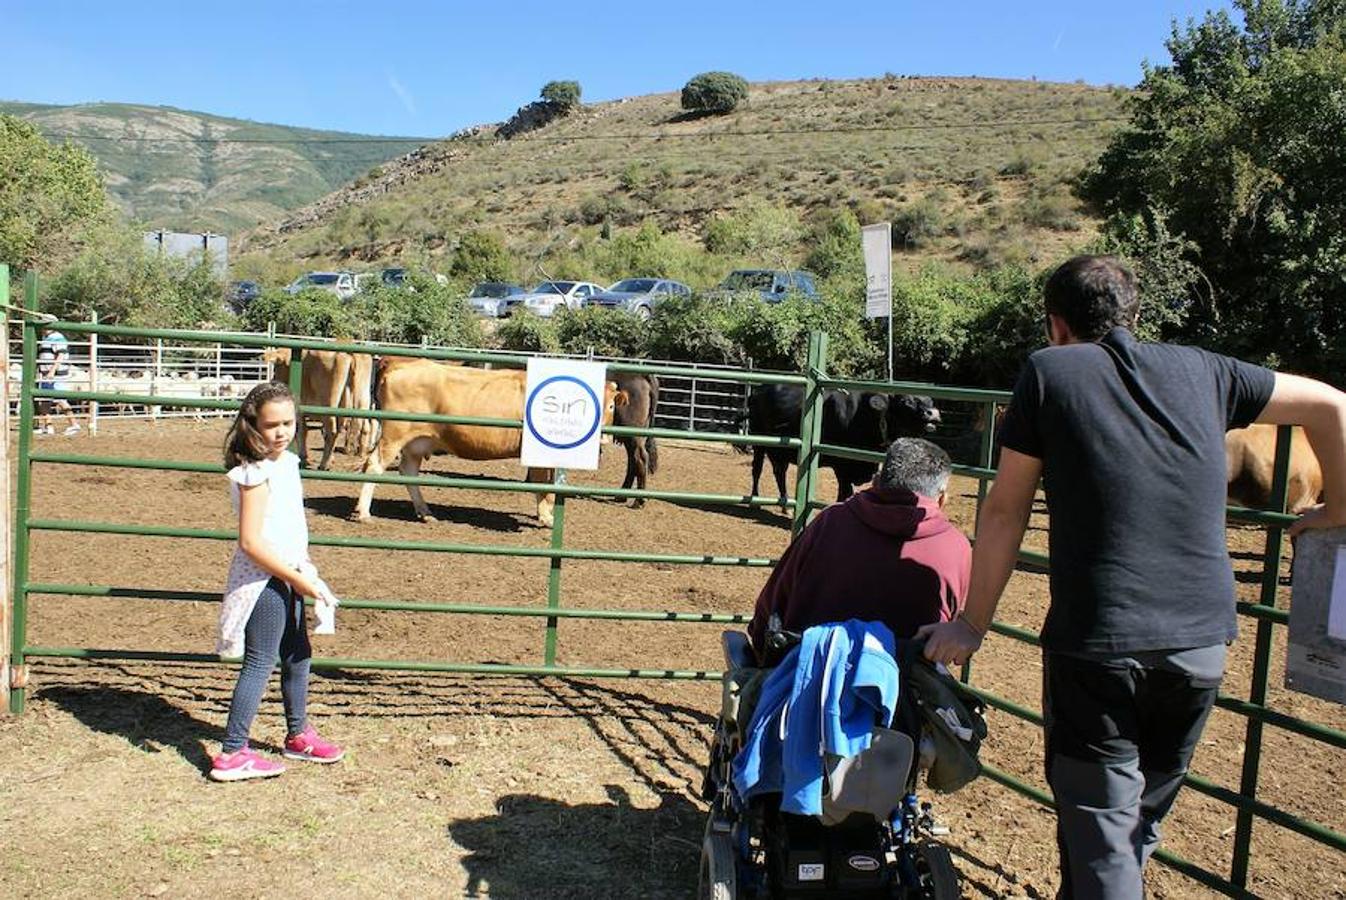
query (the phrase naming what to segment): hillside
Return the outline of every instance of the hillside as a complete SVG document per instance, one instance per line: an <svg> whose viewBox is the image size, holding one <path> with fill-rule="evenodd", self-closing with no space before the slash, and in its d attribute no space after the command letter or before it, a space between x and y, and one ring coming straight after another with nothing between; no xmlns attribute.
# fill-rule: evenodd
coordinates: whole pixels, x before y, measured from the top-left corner
<svg viewBox="0 0 1346 900"><path fill-rule="evenodd" d="M964 78L888 78L755 84L747 104L726 117L690 118L680 113L678 93L666 93L588 105L576 114L508 141L496 139L493 127L472 130L391 165L287 218L245 234L241 249L274 262L359 265L401 259L437 265L466 230L483 229L500 233L519 261L522 277L532 277L533 261L596 240L604 224L614 234L652 220L663 230L699 241L715 216L757 206L783 207L805 224L821 213L849 206L864 220L893 220L900 234L898 264L913 267L934 257L971 267L1043 260L1090 239L1096 224L1072 196L1071 182L1120 123L1125 91L1081 85Z"/></svg>
<svg viewBox="0 0 1346 900"><path fill-rule="evenodd" d="M384 161L412 151L424 141L397 137L372 143L370 136L265 124L170 108L106 103L63 106L0 102L0 112L28 119L54 140L67 136L88 148L100 163L110 193L127 216L152 227L234 233L282 215L327 194Z"/></svg>

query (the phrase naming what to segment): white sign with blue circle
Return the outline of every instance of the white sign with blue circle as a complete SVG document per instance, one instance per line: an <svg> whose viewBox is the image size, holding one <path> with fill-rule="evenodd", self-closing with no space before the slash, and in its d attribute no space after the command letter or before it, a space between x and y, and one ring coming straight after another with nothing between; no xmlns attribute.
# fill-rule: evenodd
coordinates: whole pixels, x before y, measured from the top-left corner
<svg viewBox="0 0 1346 900"><path fill-rule="evenodd" d="M526 381L521 454L521 464L531 468L597 469L605 403L606 365L596 362L535 358L529 360Z"/></svg>

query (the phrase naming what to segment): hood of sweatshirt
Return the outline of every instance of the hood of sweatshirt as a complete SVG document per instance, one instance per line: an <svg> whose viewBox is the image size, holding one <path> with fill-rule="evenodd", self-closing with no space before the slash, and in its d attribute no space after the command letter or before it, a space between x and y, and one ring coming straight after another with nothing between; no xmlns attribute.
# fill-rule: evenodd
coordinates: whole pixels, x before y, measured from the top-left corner
<svg viewBox="0 0 1346 900"><path fill-rule="evenodd" d="M950 530L953 526L944 515L936 500L901 489L870 487L855 494L844 502L845 508L869 528L890 536L906 540L926 538Z"/></svg>

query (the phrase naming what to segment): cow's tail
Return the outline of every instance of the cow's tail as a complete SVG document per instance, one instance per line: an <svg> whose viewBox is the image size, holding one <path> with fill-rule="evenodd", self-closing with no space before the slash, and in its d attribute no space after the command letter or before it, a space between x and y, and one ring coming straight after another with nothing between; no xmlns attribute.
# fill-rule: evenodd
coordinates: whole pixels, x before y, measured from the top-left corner
<svg viewBox="0 0 1346 900"><path fill-rule="evenodd" d="M647 379L650 387L649 416L647 427L653 427L655 423L655 417L657 409L659 390L659 381L657 375L648 375ZM647 472L651 475L656 474L658 469L658 450L657 441L652 435L646 438L645 447L648 459Z"/></svg>
<svg viewBox="0 0 1346 900"><path fill-rule="evenodd" d="M744 407L736 416L733 421L736 432L741 434L747 432L743 425L750 419L750 413L748 409ZM752 451L749 446L741 444L733 444L732 447L735 453L740 454L747 454Z"/></svg>

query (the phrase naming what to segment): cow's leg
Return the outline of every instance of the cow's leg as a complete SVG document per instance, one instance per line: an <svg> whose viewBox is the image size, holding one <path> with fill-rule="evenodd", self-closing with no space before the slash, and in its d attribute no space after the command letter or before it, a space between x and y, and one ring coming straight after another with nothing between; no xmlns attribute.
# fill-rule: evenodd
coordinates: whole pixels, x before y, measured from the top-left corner
<svg viewBox="0 0 1346 900"><path fill-rule="evenodd" d="M636 486L641 490L646 490L649 462L648 454L643 440L637 438L633 449ZM637 498L633 504L633 508L642 508L645 504L644 498Z"/></svg>
<svg viewBox="0 0 1346 900"><path fill-rule="evenodd" d="M537 493L537 516L542 525L549 528L554 525L553 511L555 497L554 493ZM526 474L526 482L550 483L554 477L554 469L528 468Z"/></svg>
<svg viewBox="0 0 1346 900"><path fill-rule="evenodd" d="M386 469L385 460L395 458L396 450L379 443L369 454L361 468L361 472L373 474L383 474ZM370 511L373 495L376 485L372 482L365 482L362 486L353 516L358 521L367 521L371 518Z"/></svg>
<svg viewBox="0 0 1346 900"><path fill-rule="evenodd" d="M759 493L759 486L764 460L766 453L765 449L761 447L753 447L751 496L757 496Z"/></svg>
<svg viewBox="0 0 1346 900"><path fill-rule="evenodd" d="M769 453L773 471L773 475L778 489L778 495L782 505L787 499L786 477L790 461L788 456L780 453Z"/></svg>
<svg viewBox="0 0 1346 900"><path fill-rule="evenodd" d="M416 476L420 474L420 467L423 459L431 455L434 449L434 442L431 438L422 436L414 439L406 444L402 449L399 469L402 475ZM408 484L407 487L415 512L422 522L431 522L435 520L423 496L419 485Z"/></svg>
<svg viewBox="0 0 1346 900"><path fill-rule="evenodd" d="M321 429L323 440L323 448L321 458L318 466L318 470L327 470L330 466L330 462L336 443L336 418L324 415L321 420Z"/></svg>
<svg viewBox="0 0 1346 900"><path fill-rule="evenodd" d="M303 413L297 415L298 449L298 454L300 461L301 467L308 468L307 436L307 420Z"/></svg>
<svg viewBox="0 0 1346 900"><path fill-rule="evenodd" d="M635 445L635 439L627 438L617 438L625 450L626 456L626 469L624 478L620 488L624 489L628 489L633 486L636 480L636 473L635 458L636 454Z"/></svg>

